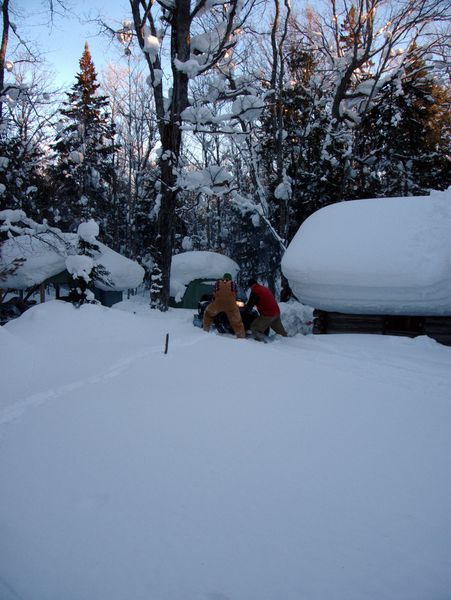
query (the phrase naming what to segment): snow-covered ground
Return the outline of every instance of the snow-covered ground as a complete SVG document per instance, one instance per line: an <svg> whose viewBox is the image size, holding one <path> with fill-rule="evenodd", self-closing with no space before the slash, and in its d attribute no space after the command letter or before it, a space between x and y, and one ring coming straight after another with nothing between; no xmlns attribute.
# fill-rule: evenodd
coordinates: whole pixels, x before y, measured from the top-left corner
<svg viewBox="0 0 451 600"><path fill-rule="evenodd" d="M172 309L165 314L149 310L141 298L108 309L87 304L78 309L57 300L37 306L0 329L0 599L7 600L445 600L451 598L450 564L451 448L450 424L451 350L423 336L416 339L361 335L296 336L266 344L205 333L191 324L193 311ZM170 337L168 354L163 353L166 332ZM292 332L295 316L284 314Z"/></svg>

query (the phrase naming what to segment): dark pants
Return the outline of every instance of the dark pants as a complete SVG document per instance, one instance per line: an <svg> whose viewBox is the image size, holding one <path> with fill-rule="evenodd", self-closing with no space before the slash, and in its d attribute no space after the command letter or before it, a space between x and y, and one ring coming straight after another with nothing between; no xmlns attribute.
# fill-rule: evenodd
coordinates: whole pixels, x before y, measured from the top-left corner
<svg viewBox="0 0 451 600"><path fill-rule="evenodd" d="M253 321L251 325L251 329L253 336L256 340L263 341L265 338L264 332L267 328L271 328L274 332L284 337L288 337L280 318L280 315L274 316L264 316L260 315Z"/></svg>

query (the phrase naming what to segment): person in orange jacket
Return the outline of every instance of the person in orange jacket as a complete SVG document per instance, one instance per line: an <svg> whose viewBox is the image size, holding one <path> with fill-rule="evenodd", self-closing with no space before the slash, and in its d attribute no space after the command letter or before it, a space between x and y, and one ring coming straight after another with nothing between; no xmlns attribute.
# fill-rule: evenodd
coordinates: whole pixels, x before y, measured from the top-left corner
<svg viewBox="0 0 451 600"><path fill-rule="evenodd" d="M225 313L234 332L237 338L245 338L245 332L244 327L239 309L236 303L237 287L230 273L225 273L221 279L217 280L214 287L213 300L207 307L204 313L203 322L203 329L208 333L215 317L221 312Z"/></svg>
<svg viewBox="0 0 451 600"><path fill-rule="evenodd" d="M266 329L270 328L278 334L287 338L287 333L280 319L280 309L274 296L268 288L258 283L256 279L252 278L247 282L251 290L249 299L244 310L251 310L255 305L260 315L252 322L250 327L254 338L259 341L265 341L267 338L264 333Z"/></svg>

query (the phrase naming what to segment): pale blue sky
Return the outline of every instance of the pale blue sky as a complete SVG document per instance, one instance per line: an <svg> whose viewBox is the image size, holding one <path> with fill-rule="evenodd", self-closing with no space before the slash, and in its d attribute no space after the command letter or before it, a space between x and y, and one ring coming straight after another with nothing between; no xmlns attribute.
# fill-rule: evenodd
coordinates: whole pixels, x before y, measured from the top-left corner
<svg viewBox="0 0 451 600"><path fill-rule="evenodd" d="M83 51L85 41L88 41L94 63L98 74L108 62L118 62L120 55L119 45L107 37L99 35L99 26L95 23L87 21L101 15L103 19L114 27L121 23L124 18L131 18L128 0L61 0L70 10L65 16L55 15L53 24L51 23L49 10L50 0L13 0L10 5L19 12L12 16L12 21L16 23L18 30L28 40L36 42L45 56L50 68L54 71L56 83L60 85L72 85L76 74L79 69L79 61ZM53 0L54 7L61 13L57 6L57 0Z"/></svg>

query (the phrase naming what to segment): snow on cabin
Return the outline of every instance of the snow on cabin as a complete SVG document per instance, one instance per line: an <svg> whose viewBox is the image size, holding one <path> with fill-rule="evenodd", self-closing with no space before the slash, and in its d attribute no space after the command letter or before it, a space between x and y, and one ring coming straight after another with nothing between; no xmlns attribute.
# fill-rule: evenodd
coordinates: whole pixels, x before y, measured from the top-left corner
<svg viewBox="0 0 451 600"><path fill-rule="evenodd" d="M15 260L19 259L24 261L17 270L0 281L0 289L26 290L40 284L66 271L66 261L69 257L77 254L77 249L78 234L61 233L57 235L50 233L45 233L35 237L23 235L8 239L1 245L1 255L2 261L6 266ZM137 263L119 254L96 240L100 250L100 254L96 259L96 264L102 264L110 274L111 286L95 281L95 287L104 292L111 291L119 292L139 286L144 277L144 269Z"/></svg>
<svg viewBox="0 0 451 600"><path fill-rule="evenodd" d="M389 327L405 329L408 335L409 324L401 324L400 317L416 319L413 334L429 333L427 321L445 330L446 343L451 342L450 318L451 314L451 188L444 192L435 192L426 197L381 198L341 202L319 210L304 222L290 244L282 260L282 269L298 299L303 303L313 307L331 321L330 314L354 315L355 331L360 325L387 334ZM334 324L337 330L349 328L352 318L341 318L341 325ZM398 325L387 325L387 317L393 318ZM369 318L358 320L358 314Z"/></svg>
<svg viewBox="0 0 451 600"><path fill-rule="evenodd" d="M439 315L451 315L451 188L446 192L435 192L428 197L383 198L349 201L331 205L319 210L303 223L288 248L282 260L282 269L297 297L305 304L325 310L357 313Z"/></svg>
<svg viewBox="0 0 451 600"><path fill-rule="evenodd" d="M219 253L208 251L188 251L173 256L171 266L170 295L173 300L172 306L182 306L188 308L192 308L196 307L202 293L206 293L207 288L211 293L211 288L214 281L219 278L225 273L230 273L235 280L240 269L237 263L228 257ZM193 288L192 293L193 298L186 298L189 306L184 303L185 297L190 291L190 286Z"/></svg>

